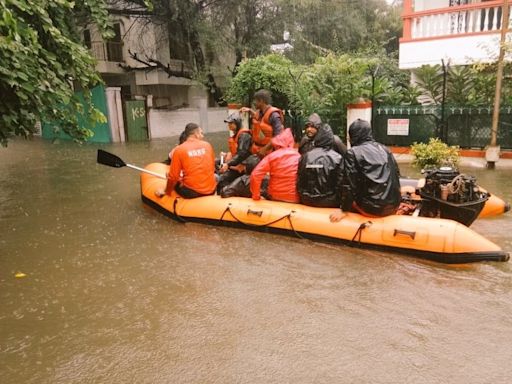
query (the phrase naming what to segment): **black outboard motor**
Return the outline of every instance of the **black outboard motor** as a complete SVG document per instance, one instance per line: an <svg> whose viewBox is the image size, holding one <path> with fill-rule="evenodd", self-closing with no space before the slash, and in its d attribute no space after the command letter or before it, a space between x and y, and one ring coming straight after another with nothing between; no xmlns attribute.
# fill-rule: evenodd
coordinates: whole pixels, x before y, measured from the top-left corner
<svg viewBox="0 0 512 384"><path fill-rule="evenodd" d="M429 170L425 171L425 185L418 191L423 200L420 216L433 217L438 217L455 220L467 226L471 225L480 213L489 197L487 193L479 190L475 177L459 173L457 169L450 167L440 167L442 168Z"/></svg>

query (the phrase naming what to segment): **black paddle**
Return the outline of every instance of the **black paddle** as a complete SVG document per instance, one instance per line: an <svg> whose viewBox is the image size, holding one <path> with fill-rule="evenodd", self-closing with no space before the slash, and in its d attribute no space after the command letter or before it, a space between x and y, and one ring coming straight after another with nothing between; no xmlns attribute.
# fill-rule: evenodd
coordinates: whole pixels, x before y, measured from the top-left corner
<svg viewBox="0 0 512 384"><path fill-rule="evenodd" d="M100 164L116 168L126 167L142 172L149 174L162 179L168 179L165 175L160 174L129 164L125 163L122 159L117 156L113 154L100 149L98 149L97 156L97 163Z"/></svg>

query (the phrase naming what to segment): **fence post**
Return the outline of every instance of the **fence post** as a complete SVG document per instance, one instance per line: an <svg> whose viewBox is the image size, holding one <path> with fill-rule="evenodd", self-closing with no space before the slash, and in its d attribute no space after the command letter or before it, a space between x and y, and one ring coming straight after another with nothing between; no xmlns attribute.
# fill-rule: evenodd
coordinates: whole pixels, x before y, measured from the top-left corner
<svg viewBox="0 0 512 384"><path fill-rule="evenodd" d="M112 142L125 142L124 121L122 110L121 97L121 87L108 87L105 89L105 93L107 105L107 115L110 131L111 138Z"/></svg>

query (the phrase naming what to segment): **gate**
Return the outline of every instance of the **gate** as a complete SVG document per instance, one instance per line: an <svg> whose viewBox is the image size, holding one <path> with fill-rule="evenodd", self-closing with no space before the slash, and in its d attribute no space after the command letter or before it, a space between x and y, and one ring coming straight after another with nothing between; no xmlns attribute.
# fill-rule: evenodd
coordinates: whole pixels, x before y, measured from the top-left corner
<svg viewBox="0 0 512 384"><path fill-rule="evenodd" d="M148 140L148 126L147 122L145 102L140 100L133 101L125 101L125 118L127 130L127 141L143 141Z"/></svg>
<svg viewBox="0 0 512 384"><path fill-rule="evenodd" d="M447 135L446 142L451 145L457 145L463 148L484 148L489 144L491 135L492 115L492 107L448 107L446 120L447 130ZM500 113L497 140L498 145L505 149L512 149L512 107L502 107Z"/></svg>
<svg viewBox="0 0 512 384"><path fill-rule="evenodd" d="M433 137L438 137L450 145L456 145L462 148L484 148L489 144L491 135L492 107L488 106L475 107L463 106L446 106L443 111L442 106L379 106L374 109L373 120L373 132L376 140L386 145L397 146L409 146L416 142L426 142ZM497 141L501 148L512 149L512 106L502 106L500 113ZM390 122L401 120L408 128L402 132L393 131Z"/></svg>
<svg viewBox="0 0 512 384"><path fill-rule="evenodd" d="M440 121L438 109L434 107L420 106L379 106L374 109L373 118L373 133L376 140L383 144L391 146L409 146L416 142L428 142L430 138L439 136L440 132ZM390 127L390 120L399 120L406 123L407 129L401 132L393 131Z"/></svg>

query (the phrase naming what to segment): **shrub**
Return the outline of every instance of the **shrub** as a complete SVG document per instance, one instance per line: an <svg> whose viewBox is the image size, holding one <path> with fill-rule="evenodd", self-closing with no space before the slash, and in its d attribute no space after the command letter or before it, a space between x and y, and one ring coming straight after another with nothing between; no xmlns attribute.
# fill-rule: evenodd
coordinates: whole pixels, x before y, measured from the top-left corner
<svg viewBox="0 0 512 384"><path fill-rule="evenodd" d="M227 101L241 103L245 105L250 105L254 93L258 90L263 88L272 92L273 100L273 104L281 108L288 108L288 95L293 79L291 72L296 67L291 61L283 56L274 54L261 56L251 59L244 60L239 64L236 76L231 81L226 97Z"/></svg>
<svg viewBox="0 0 512 384"><path fill-rule="evenodd" d="M424 169L439 167L445 165L452 166L456 166L459 160L459 146L449 146L437 138L431 138L428 144L426 143L414 143L411 147L411 154L414 156L413 165L419 168Z"/></svg>

